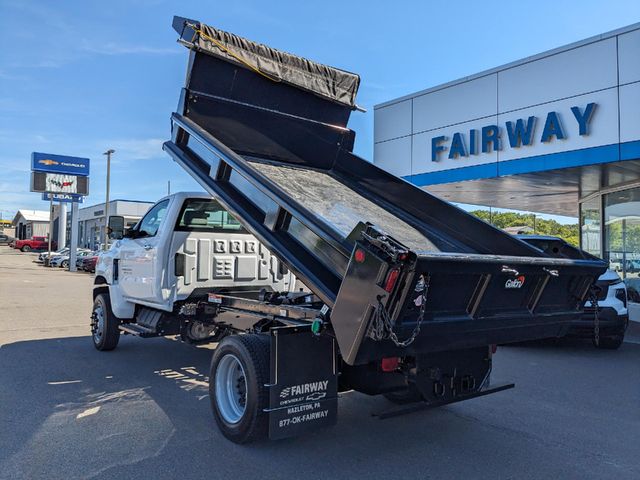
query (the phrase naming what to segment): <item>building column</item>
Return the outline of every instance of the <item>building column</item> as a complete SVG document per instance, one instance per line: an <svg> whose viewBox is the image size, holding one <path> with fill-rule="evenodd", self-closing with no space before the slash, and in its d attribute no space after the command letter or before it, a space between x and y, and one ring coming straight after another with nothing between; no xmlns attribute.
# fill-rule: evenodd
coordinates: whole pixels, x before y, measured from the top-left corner
<svg viewBox="0 0 640 480"><path fill-rule="evenodd" d="M59 248L63 248L66 244L66 238L67 216L67 204L64 202L60 202L58 212L58 234L57 243Z"/></svg>

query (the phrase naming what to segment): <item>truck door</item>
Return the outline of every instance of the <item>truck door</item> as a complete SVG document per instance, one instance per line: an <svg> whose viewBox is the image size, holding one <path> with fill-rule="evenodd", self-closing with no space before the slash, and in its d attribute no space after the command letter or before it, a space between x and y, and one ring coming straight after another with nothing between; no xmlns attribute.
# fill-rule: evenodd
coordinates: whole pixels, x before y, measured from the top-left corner
<svg viewBox="0 0 640 480"><path fill-rule="evenodd" d="M166 215L170 199L166 199L152 207L141 220L134 231L134 237L123 239L120 249L120 286L124 296L154 303L162 303L161 285L163 272L162 266L164 249L159 235L159 231Z"/></svg>

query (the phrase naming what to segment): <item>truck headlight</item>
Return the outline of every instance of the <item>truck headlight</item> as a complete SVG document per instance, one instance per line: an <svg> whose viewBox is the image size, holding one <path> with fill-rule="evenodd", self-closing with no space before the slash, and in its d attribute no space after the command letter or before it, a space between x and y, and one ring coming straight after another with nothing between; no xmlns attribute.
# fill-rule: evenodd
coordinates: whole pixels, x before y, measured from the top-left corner
<svg viewBox="0 0 640 480"><path fill-rule="evenodd" d="M627 298L626 289L622 288L615 290L615 297L620 300L623 304L626 309L627 306Z"/></svg>

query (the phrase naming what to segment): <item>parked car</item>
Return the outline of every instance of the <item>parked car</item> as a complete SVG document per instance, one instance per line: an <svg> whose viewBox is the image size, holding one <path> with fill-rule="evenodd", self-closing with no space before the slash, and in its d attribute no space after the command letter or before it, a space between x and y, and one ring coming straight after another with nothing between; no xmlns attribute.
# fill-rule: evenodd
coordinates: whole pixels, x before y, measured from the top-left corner
<svg viewBox="0 0 640 480"><path fill-rule="evenodd" d="M97 262L99 257L99 252L92 252L92 254L87 255L82 258L82 270L92 273L95 273L96 267Z"/></svg>
<svg viewBox="0 0 640 480"><path fill-rule="evenodd" d="M609 270L597 280L596 285L599 289L597 297L600 337L597 347L608 349L617 349L622 345L629 320L628 311L628 297L626 285L615 271ZM591 302L587 301L582 319L574 323L570 332L574 335L589 338L593 336L595 307Z"/></svg>
<svg viewBox="0 0 640 480"><path fill-rule="evenodd" d="M15 242L14 248L21 250L23 252L28 252L32 250L43 250L48 249L48 241L47 237L43 236L35 236L29 239L19 240ZM54 240L52 240L51 245L52 250L57 250L57 242Z"/></svg>
<svg viewBox="0 0 640 480"><path fill-rule="evenodd" d="M67 247L65 247L61 249L50 253L52 257L59 255L64 255L68 253L70 249ZM46 251L39 254L38 257L37 261L40 262L45 262L49 255L48 251Z"/></svg>
<svg viewBox="0 0 640 480"><path fill-rule="evenodd" d="M568 335L585 338L591 338L597 348L616 349L622 345L629 320L627 290L625 284L614 269L609 269L596 280L599 333L599 341L595 342L595 308L591 301L586 301L582 318L573 322ZM587 259L593 257L589 254L570 245L559 237L535 235L517 235L517 237L552 256L578 259L580 258Z"/></svg>
<svg viewBox="0 0 640 480"><path fill-rule="evenodd" d="M3 233L0 233L0 245L12 245L10 244L16 240L12 237Z"/></svg>
<svg viewBox="0 0 640 480"><path fill-rule="evenodd" d="M52 267L69 268L69 263L70 255L68 251L64 254L57 255L52 257L48 265ZM88 255L94 253L89 250L81 249L83 250L78 250L76 254L78 259L82 259Z"/></svg>

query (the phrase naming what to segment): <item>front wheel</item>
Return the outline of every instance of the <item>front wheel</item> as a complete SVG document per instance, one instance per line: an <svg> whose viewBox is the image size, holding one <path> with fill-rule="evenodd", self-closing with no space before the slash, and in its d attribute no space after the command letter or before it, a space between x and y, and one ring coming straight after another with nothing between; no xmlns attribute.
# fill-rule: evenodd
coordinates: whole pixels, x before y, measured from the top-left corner
<svg viewBox="0 0 640 480"><path fill-rule="evenodd" d="M268 407L269 401L268 389L265 385L269 383L270 360L270 337L266 334L230 335L221 341L216 350L212 360L209 383L209 390L214 418L223 435L232 442L242 444L266 438L268 431L268 417L264 410Z"/></svg>
<svg viewBox="0 0 640 480"><path fill-rule="evenodd" d="M31 251L31 247L29 245L25 245L23 246L22 246L20 250L22 251L20 252L27 252Z"/></svg>
<svg viewBox="0 0 640 480"><path fill-rule="evenodd" d="M69 262L66 260L65 260L61 263L60 267L62 268L66 268L65 269L69 267Z"/></svg>
<svg viewBox="0 0 640 480"><path fill-rule="evenodd" d="M593 345L600 349L604 349L615 350L619 349L622 344L624 340L624 333L611 336L601 337L600 336L598 344L596 344L595 339L592 339Z"/></svg>
<svg viewBox="0 0 640 480"><path fill-rule="evenodd" d="M101 351L107 351L115 349L118 344L120 336L120 332L118 328L119 322L118 318L113 313L110 304L110 297L108 293L100 293L95 298L91 318L91 326L92 338L95 348Z"/></svg>

